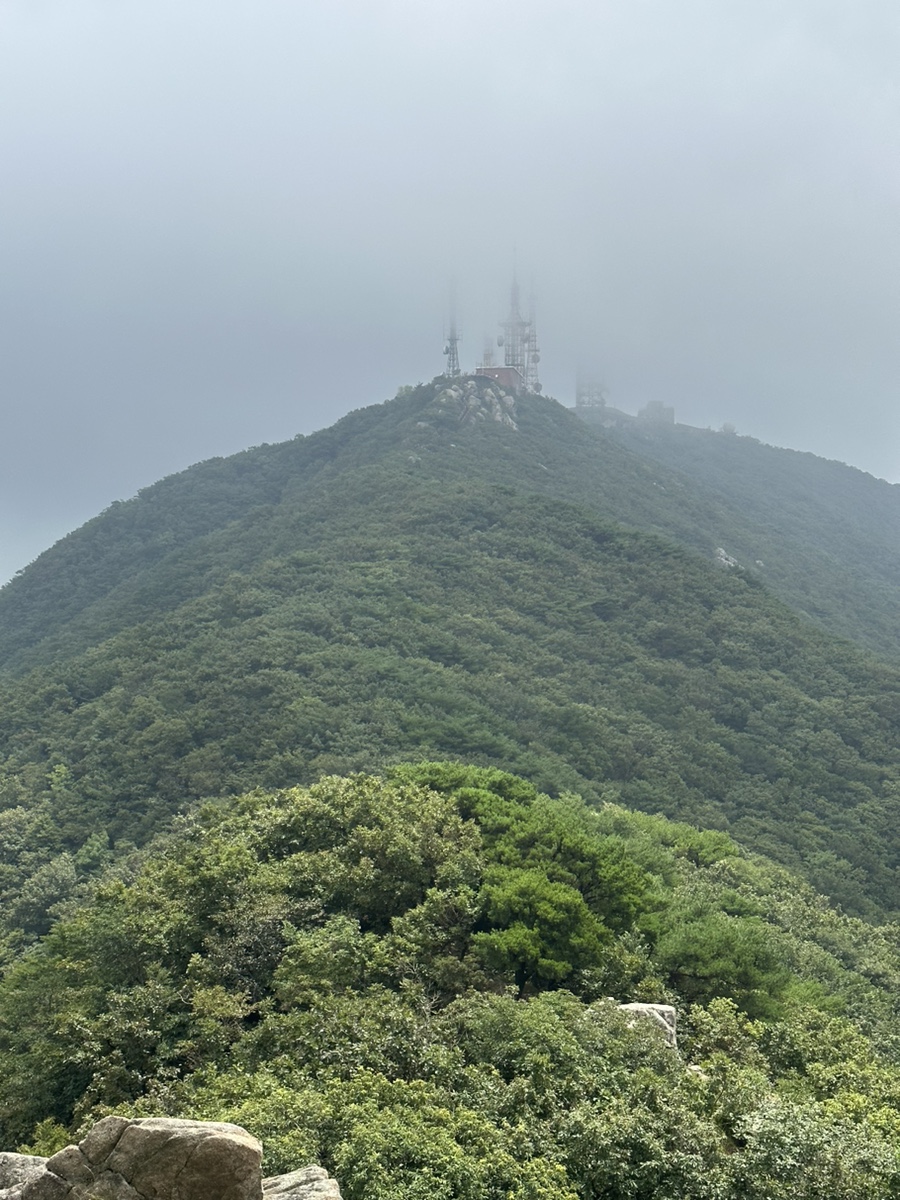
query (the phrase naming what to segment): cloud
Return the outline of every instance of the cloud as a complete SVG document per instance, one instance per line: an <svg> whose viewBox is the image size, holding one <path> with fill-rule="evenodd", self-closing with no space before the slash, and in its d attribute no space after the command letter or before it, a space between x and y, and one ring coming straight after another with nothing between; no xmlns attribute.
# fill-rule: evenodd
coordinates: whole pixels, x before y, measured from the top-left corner
<svg viewBox="0 0 900 1200"><path fill-rule="evenodd" d="M674 402L680 419L703 425L733 421L742 432L846 460L889 478L897 478L898 262L900 10L887 2L634 0L629 3L443 0L256 0L7 2L0 10L0 153L6 166L0 205L0 361L7 453L18 465L0 484L0 532L34 528L30 557L53 522L58 530L192 460L313 429L438 370L449 279L457 278L463 361L473 362L501 310L514 259L526 289L535 288L547 391L570 401L578 359L597 361L614 403L631 409L651 398ZM22 564L18 541L6 569Z"/></svg>

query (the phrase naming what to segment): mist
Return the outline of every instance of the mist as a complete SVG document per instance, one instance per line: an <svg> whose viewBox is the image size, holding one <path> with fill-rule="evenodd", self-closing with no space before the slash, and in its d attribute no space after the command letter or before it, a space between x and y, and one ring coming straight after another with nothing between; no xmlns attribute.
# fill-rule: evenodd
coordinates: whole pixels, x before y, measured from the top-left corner
<svg viewBox="0 0 900 1200"><path fill-rule="evenodd" d="M107 0L7 0L0 10L0 142L5 180L0 195L0 380L3 398L3 470L0 474L0 581L111 502L195 461L314 430L440 371L451 281L455 281L463 369L473 366L503 311L513 270L535 302L545 392L571 405L579 362L590 362L602 376L610 403L631 412L652 399L675 405L677 420L705 427L733 423L741 433L841 460L892 481L900 480L898 201L900 194L900 9L886 1L782 0L593 2L354 0L232 0L114 4Z"/></svg>

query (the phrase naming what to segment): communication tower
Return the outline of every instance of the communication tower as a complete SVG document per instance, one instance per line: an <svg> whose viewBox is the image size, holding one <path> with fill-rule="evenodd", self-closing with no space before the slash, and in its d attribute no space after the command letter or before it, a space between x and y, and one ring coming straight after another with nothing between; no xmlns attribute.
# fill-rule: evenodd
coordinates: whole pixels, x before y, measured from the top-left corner
<svg viewBox="0 0 900 1200"><path fill-rule="evenodd" d="M445 339L444 354L447 360L446 367L444 374L450 377L458 377L461 373L458 350L458 344L461 339L458 331L456 317L456 290L455 283L451 285L450 296L450 309L449 332Z"/></svg>
<svg viewBox="0 0 900 1200"><path fill-rule="evenodd" d="M576 408L603 408L607 402L603 386L599 379L593 372L580 367L577 373L576 382Z"/></svg>
<svg viewBox="0 0 900 1200"><path fill-rule="evenodd" d="M526 386L529 390L540 393L542 388L539 378L540 351L537 342L536 325L533 299L531 300L525 351L525 378Z"/></svg>
<svg viewBox="0 0 900 1200"><path fill-rule="evenodd" d="M519 373L522 386L526 389L539 392L541 388L538 372L540 358L533 309L528 319L521 315L519 286L515 274L511 288L509 313L505 321L501 322L502 334L497 338L498 345L504 349L504 365Z"/></svg>
<svg viewBox="0 0 900 1200"><path fill-rule="evenodd" d="M455 377L461 374L458 351L458 343L461 339L458 333L455 318L451 318L449 332L443 352L447 359L446 368L444 374L450 377Z"/></svg>

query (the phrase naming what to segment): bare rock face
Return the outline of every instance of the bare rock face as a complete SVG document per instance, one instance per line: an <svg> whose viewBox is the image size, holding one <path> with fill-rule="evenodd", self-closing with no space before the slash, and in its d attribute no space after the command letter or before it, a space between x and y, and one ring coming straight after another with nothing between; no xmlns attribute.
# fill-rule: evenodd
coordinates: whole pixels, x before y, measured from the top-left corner
<svg viewBox="0 0 900 1200"><path fill-rule="evenodd" d="M324 1169L317 1166L309 1166L288 1174L264 1179L263 1184L263 1200L341 1200L341 1195L337 1183Z"/></svg>
<svg viewBox="0 0 900 1200"><path fill-rule="evenodd" d="M506 426L514 431L518 431L515 396L498 386L490 386L485 377L479 379L467 379L461 384L452 384L442 389L429 407L428 415L440 421L444 419L454 419L460 423L471 425L490 420Z"/></svg>
<svg viewBox="0 0 900 1200"><path fill-rule="evenodd" d="M261 1145L239 1125L160 1118L131 1119L111 1115L95 1125L78 1145L69 1145L50 1158L0 1152L0 1200L342 1200L338 1186L322 1167L312 1166L261 1181Z"/></svg>
<svg viewBox="0 0 900 1200"><path fill-rule="evenodd" d="M0 1200L15 1200L20 1194L25 1184L43 1174L47 1159L42 1157L12 1153L0 1153Z"/></svg>
<svg viewBox="0 0 900 1200"><path fill-rule="evenodd" d="M262 1200L261 1163L262 1150L259 1142L238 1125L159 1118L133 1119L111 1116L99 1122L78 1145L68 1146L47 1160L32 1160L41 1164L40 1173L34 1174L0 1200Z"/></svg>
<svg viewBox="0 0 900 1200"><path fill-rule="evenodd" d="M676 1009L669 1005L633 1002L618 1005L619 1009L651 1020L664 1032L666 1043L670 1048L677 1048L677 1016Z"/></svg>

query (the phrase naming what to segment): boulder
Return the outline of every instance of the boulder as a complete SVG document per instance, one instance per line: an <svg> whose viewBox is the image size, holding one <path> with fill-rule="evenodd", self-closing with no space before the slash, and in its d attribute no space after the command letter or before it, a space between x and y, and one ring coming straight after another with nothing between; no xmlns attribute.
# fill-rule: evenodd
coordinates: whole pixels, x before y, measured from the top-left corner
<svg viewBox="0 0 900 1200"><path fill-rule="evenodd" d="M311 1165L287 1174L261 1180L261 1145L239 1125L160 1118L131 1119L111 1115L97 1123L78 1144L68 1146L49 1158L8 1153L0 1154L0 1200L342 1200L337 1183L323 1168Z"/></svg>
<svg viewBox="0 0 900 1200"><path fill-rule="evenodd" d="M308 1166L291 1173L269 1178L263 1180L263 1200L342 1200L337 1182L322 1168L317 1166Z"/></svg>
<svg viewBox="0 0 900 1200"><path fill-rule="evenodd" d="M677 1035L676 1030L677 1016L676 1009L669 1005L633 1002L618 1005L620 1010L631 1012L654 1021L665 1034L666 1044L672 1048L677 1048Z"/></svg>
<svg viewBox="0 0 900 1200"><path fill-rule="evenodd" d="M46 1160L36 1160L41 1168L0 1200L262 1200L261 1149L259 1142L238 1125L159 1118L129 1119L111 1116L96 1124L79 1145L71 1145Z"/></svg>
<svg viewBox="0 0 900 1200"><path fill-rule="evenodd" d="M0 1153L0 1200L17 1200L25 1184L43 1175L47 1159L42 1157L12 1153Z"/></svg>

